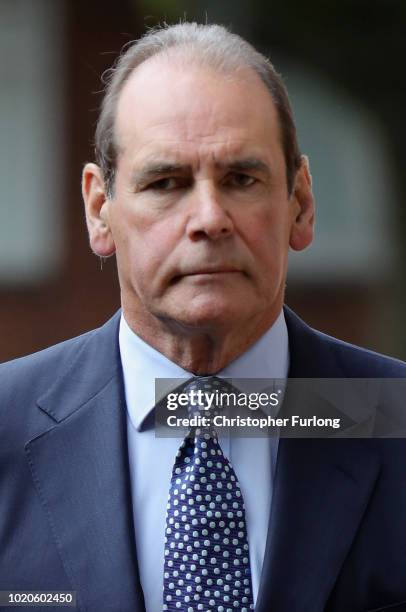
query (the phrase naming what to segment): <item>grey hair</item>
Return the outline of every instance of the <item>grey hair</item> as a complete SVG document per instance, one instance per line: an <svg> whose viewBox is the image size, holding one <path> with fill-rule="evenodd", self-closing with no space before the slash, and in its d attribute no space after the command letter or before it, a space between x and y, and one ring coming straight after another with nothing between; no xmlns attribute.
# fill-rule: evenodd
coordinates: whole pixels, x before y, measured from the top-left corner
<svg viewBox="0 0 406 612"><path fill-rule="evenodd" d="M286 88L281 77L276 71L269 59L260 53L244 39L219 25L206 25L185 22L174 25L159 26L150 30L140 39L127 44L114 66L104 74L106 86L95 134L95 152L96 160L102 171L108 196L113 196L118 147L115 138L115 119L118 99L127 80L136 68L151 57L159 55L168 55L175 50L180 52L181 56L223 72L232 73L244 68L252 69L261 79L269 90L278 113L285 161L288 192L292 192L296 172L300 165L300 154L293 115Z"/></svg>

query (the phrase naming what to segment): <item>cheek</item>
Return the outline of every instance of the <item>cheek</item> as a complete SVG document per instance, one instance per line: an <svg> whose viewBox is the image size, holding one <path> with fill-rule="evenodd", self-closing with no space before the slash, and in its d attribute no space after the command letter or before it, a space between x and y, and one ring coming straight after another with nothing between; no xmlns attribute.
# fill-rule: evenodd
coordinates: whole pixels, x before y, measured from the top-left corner
<svg viewBox="0 0 406 612"><path fill-rule="evenodd" d="M133 286L142 294L156 294L166 278L168 268L171 261L171 255L176 247L178 240L167 223L153 223L148 226L133 224L122 239L121 248L117 248L117 255L124 259L123 263Z"/></svg>
<svg viewBox="0 0 406 612"><path fill-rule="evenodd" d="M282 215L271 208L252 216L245 224L245 241L250 245L250 249L259 265L267 269L275 270L286 258L289 248L289 234L290 236L289 221L287 215Z"/></svg>

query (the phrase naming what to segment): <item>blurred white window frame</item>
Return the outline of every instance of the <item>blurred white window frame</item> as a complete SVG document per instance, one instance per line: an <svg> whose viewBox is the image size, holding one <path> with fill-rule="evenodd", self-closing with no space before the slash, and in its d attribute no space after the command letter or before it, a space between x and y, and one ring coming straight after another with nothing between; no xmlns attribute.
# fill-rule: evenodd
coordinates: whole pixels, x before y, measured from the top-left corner
<svg viewBox="0 0 406 612"><path fill-rule="evenodd" d="M64 252L63 206L64 202L65 130L64 95L65 71L64 4L63 0L1 0L0 9L0 134L0 176L1 186L0 209L0 286L27 286L44 282L55 276L61 266Z"/></svg>
<svg viewBox="0 0 406 612"><path fill-rule="evenodd" d="M398 235L396 231L396 186L388 146L383 129L378 120L362 103L353 98L330 79L304 66L284 64L282 60L277 66L284 65L282 73L290 95L297 125L300 148L309 157L316 203L316 229L314 243L304 252L291 252L288 278L296 283L333 284L356 284L362 286L380 283L395 275L399 257Z"/></svg>

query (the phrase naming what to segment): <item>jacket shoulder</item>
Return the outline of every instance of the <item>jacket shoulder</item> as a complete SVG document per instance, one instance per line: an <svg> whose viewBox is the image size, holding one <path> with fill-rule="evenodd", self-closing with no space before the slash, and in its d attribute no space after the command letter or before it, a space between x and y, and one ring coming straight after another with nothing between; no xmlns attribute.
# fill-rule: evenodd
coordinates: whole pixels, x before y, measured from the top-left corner
<svg viewBox="0 0 406 612"><path fill-rule="evenodd" d="M62 420L61 408L74 405L78 407L96 393L115 375L120 366L118 354L118 334L119 312L103 326L30 355L7 362L0 365L0 425L0 435L4 433L4 437L0 442L0 448L16 446L36 435L47 427L55 426L56 414ZM52 410L44 408L43 401L51 396Z"/></svg>
<svg viewBox="0 0 406 612"><path fill-rule="evenodd" d="M284 313L288 329L291 364L290 376L300 378L334 378L338 377L347 378L406 378L406 363L402 361L338 339L312 328L299 318L292 310L285 306Z"/></svg>
<svg viewBox="0 0 406 612"><path fill-rule="evenodd" d="M57 378L67 370L79 352L97 330L91 330L81 335L64 341L29 355L23 356L4 363L0 364L0 393L9 387L15 388L15 384L27 386L28 385L32 388L33 383ZM34 387L38 386L34 383Z"/></svg>
<svg viewBox="0 0 406 612"><path fill-rule="evenodd" d="M68 373L73 376L72 384L75 384L78 374L90 366L104 373L103 366L111 369L111 365L105 366L105 362L112 361L116 363L117 359L111 360L118 335L118 326L121 314L119 310L113 317L100 327L32 354L0 364L0 411L5 404L4 399L8 397L15 403L16 399L33 398L38 397L59 379L66 377Z"/></svg>
<svg viewBox="0 0 406 612"><path fill-rule="evenodd" d="M334 355L337 361L344 370L351 368L351 377L389 378L406 377L406 363L398 359L346 342L328 335L315 329L312 330Z"/></svg>

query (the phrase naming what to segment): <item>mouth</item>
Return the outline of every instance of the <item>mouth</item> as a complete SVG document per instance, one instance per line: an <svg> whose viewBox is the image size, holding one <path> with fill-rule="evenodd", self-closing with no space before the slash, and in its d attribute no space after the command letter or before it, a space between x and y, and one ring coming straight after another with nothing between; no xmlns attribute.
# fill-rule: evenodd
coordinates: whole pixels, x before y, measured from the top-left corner
<svg viewBox="0 0 406 612"><path fill-rule="evenodd" d="M188 279L186 278L194 279L209 280L239 274L244 274L242 270L236 268L230 267L205 267L194 270L186 271L180 274L176 275L173 279L171 284L175 284L183 279Z"/></svg>
<svg viewBox="0 0 406 612"><path fill-rule="evenodd" d="M184 273L182 276L208 275L227 274L231 274L240 273L240 270L233 268L227 268L204 268Z"/></svg>

